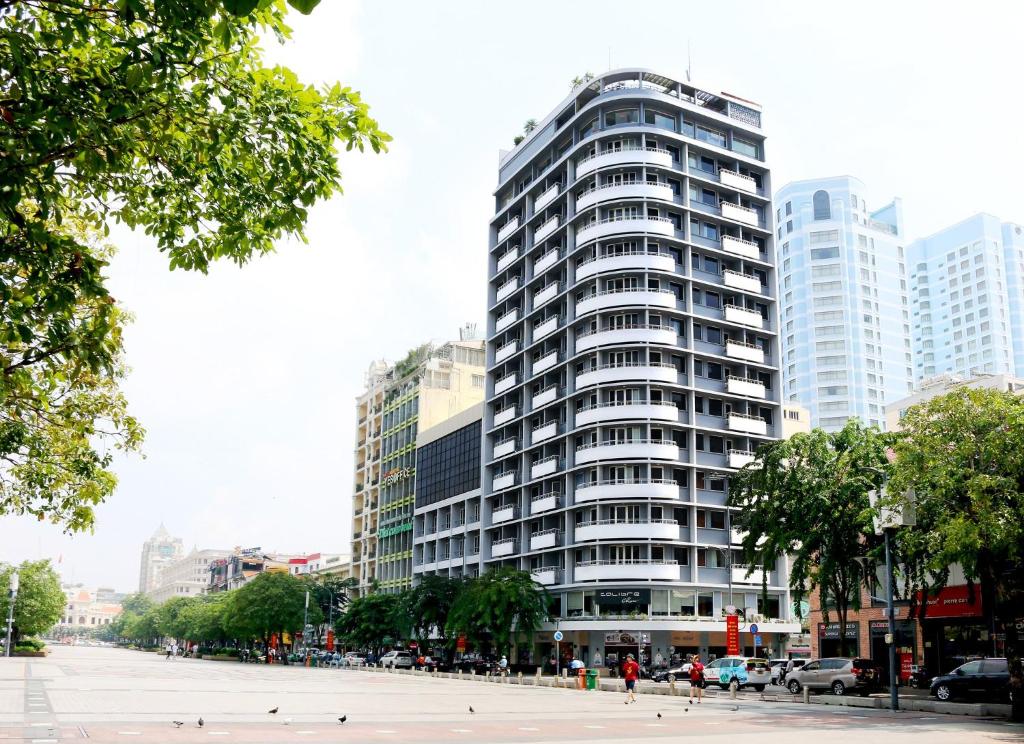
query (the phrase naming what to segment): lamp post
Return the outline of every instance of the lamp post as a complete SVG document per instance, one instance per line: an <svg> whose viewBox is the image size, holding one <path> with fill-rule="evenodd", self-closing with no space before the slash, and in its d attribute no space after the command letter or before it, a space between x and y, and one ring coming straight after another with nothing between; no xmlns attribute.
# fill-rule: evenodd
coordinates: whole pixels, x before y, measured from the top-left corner
<svg viewBox="0 0 1024 744"><path fill-rule="evenodd" d="M888 649L890 698L891 710L899 710L896 659L894 593L894 568L891 549L891 534L897 528L903 526L913 526L916 522L912 506L914 497L913 490L908 491L902 505L891 505L886 503L887 498L886 478L879 489L868 493L870 505L877 510L877 515L873 517L875 533L884 537L886 568L886 598L888 629L886 640Z"/></svg>
<svg viewBox="0 0 1024 744"><path fill-rule="evenodd" d="M19 575L16 569L10 574L9 593L9 604L6 633L5 650L5 657L11 657L11 649L14 609L16 599L19 586Z"/></svg>

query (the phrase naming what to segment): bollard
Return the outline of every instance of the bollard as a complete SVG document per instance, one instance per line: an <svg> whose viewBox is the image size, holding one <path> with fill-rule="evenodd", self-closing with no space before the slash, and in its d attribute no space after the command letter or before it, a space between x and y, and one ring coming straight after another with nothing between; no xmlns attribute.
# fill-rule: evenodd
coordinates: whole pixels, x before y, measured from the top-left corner
<svg viewBox="0 0 1024 744"><path fill-rule="evenodd" d="M542 669L539 665L536 669L536 675L537 684L539 685L540 680L542 673Z"/></svg>
<svg viewBox="0 0 1024 744"><path fill-rule="evenodd" d="M669 695L671 696L675 696L676 694L676 689L674 680L669 682Z"/></svg>
<svg viewBox="0 0 1024 744"><path fill-rule="evenodd" d="M457 671L457 679L461 680L462 679L463 671L460 667Z"/></svg>
<svg viewBox="0 0 1024 744"><path fill-rule="evenodd" d="M807 686L803 686L802 691L803 703L809 704L810 690Z"/></svg>
<svg viewBox="0 0 1024 744"><path fill-rule="evenodd" d="M736 678L734 678L730 681L729 686L730 698L734 700L737 699L738 682Z"/></svg>

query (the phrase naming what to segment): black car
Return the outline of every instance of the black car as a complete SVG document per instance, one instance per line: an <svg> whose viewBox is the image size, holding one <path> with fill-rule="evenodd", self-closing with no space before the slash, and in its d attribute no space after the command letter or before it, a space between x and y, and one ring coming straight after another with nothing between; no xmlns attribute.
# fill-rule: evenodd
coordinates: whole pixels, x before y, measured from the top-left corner
<svg viewBox="0 0 1024 744"><path fill-rule="evenodd" d="M493 656L476 654L471 652L464 655L459 659L454 662L454 669L467 673L475 673L479 675L484 675L493 670L496 665L496 661Z"/></svg>
<svg viewBox="0 0 1024 744"><path fill-rule="evenodd" d="M674 666L656 670L651 677L652 681L657 682L664 682L687 681L690 679L690 663L685 663Z"/></svg>
<svg viewBox="0 0 1024 744"><path fill-rule="evenodd" d="M987 658L968 662L958 667L948 674L936 677L931 681L930 693L942 702L958 698L983 697L990 699L1008 699L1010 692L1008 666L1006 658Z"/></svg>

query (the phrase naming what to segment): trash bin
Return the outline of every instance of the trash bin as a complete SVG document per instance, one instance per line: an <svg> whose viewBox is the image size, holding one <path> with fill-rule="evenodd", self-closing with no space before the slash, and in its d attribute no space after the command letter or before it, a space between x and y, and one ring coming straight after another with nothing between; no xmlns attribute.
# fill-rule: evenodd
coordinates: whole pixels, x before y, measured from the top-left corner
<svg viewBox="0 0 1024 744"><path fill-rule="evenodd" d="M578 679L578 689L582 690L586 689L585 685L586 673L587 669L581 667L577 669Z"/></svg>
<svg viewBox="0 0 1024 744"><path fill-rule="evenodd" d="M586 670L586 690L596 690L598 687L598 682L599 674L597 669Z"/></svg>

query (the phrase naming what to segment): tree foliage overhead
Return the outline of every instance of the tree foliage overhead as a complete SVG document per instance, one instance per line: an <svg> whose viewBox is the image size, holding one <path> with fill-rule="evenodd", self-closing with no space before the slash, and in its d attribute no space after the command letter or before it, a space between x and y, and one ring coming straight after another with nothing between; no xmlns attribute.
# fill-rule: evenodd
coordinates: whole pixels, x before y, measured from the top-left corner
<svg viewBox="0 0 1024 744"><path fill-rule="evenodd" d="M448 645L446 632L449 616L460 594L465 589L465 581L437 575L429 575L421 578L420 582L402 595L402 612L407 621L412 635L424 641L430 637L432 632L436 632L441 645Z"/></svg>
<svg viewBox="0 0 1024 744"><path fill-rule="evenodd" d="M307 586L306 582L288 573L276 572L263 572L230 594L225 614L224 625L237 638L257 638L267 641L272 634L292 633L302 630ZM319 608L311 601L307 618L311 624L318 624L322 619Z"/></svg>
<svg viewBox="0 0 1024 744"><path fill-rule="evenodd" d="M14 608L14 629L11 640L16 642L20 636L41 634L53 627L63 615L67 602L66 597L61 587L59 577L48 560L23 561L18 567L0 564L0 617L4 621L3 632L6 632L6 622L9 610L9 589L11 573L16 569L19 575L19 588Z"/></svg>
<svg viewBox="0 0 1024 744"><path fill-rule="evenodd" d="M533 634L549 617L549 595L546 589L535 582L529 573L511 568L493 569L468 581L456 600L449 616L447 630L449 637L462 633L471 639L478 640L489 633L498 651L507 651L514 640Z"/></svg>
<svg viewBox="0 0 1024 744"><path fill-rule="evenodd" d="M309 207L341 189L336 146L382 151L390 137L379 129L358 93L338 84L318 89L302 83L290 69L263 64L259 36L289 37L284 0L0 0L0 461L0 512L49 518L75 532L93 526L92 507L110 495L115 484L104 439L134 449L142 433L126 412L117 385L123 374L121 327L125 318L108 291L103 272L110 254L97 240L112 220L143 230L168 257L170 267L206 271L211 262L224 257L240 264L272 250L276 239L302 236ZM289 0L291 6L308 13L319 0Z"/></svg>
<svg viewBox="0 0 1024 744"><path fill-rule="evenodd" d="M880 487L889 466L886 450L893 438L851 419L841 431L830 434L818 429L760 447L756 459L730 478L729 506L738 508L733 525L746 532L741 546L747 566L770 566L783 555L791 556L789 582L797 606L807 594L818 588L823 613L827 623L830 607L835 607L840 625L840 638L844 643L847 611L860 609L860 585L875 573L869 568L878 542L874 535L872 519L874 512L867 493Z"/></svg>

